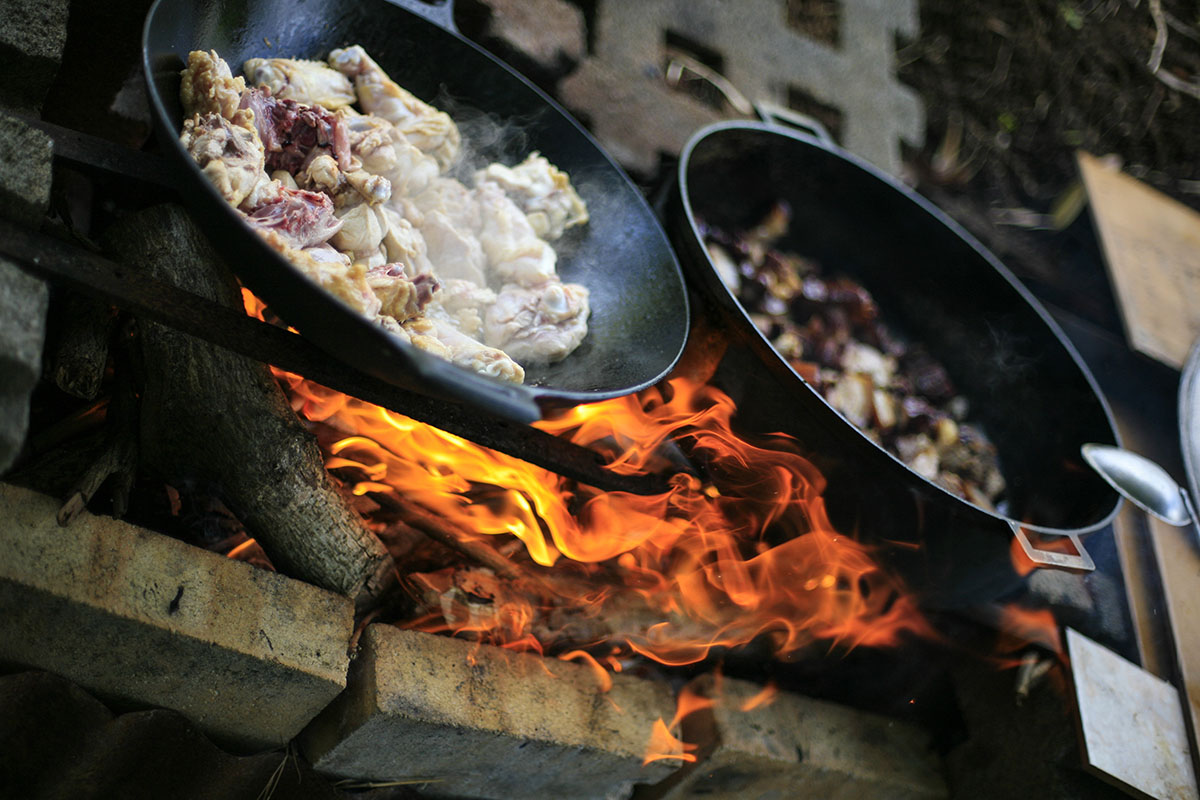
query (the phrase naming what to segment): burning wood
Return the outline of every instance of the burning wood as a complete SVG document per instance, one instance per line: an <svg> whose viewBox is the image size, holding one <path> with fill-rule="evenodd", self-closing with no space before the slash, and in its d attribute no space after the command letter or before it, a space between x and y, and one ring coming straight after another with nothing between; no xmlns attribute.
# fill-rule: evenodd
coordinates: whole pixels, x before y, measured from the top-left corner
<svg viewBox="0 0 1200 800"><path fill-rule="evenodd" d="M141 466L167 479L199 479L221 488L247 528L282 572L352 597L359 607L374 603L392 575L393 565L384 547L351 510L324 470L316 444L296 417L266 367L155 323L141 325L141 348L146 376L140 411ZM208 245L181 209L166 205L133 216L118 224L109 236L110 246L135 268L206 297L232 305L241 304L241 292L232 277L214 259Z"/></svg>

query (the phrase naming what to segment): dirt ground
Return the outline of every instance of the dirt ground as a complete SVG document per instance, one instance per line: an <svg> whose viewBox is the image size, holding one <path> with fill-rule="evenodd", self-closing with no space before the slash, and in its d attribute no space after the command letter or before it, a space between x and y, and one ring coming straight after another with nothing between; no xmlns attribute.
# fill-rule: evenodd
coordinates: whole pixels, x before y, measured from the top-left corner
<svg viewBox="0 0 1200 800"><path fill-rule="evenodd" d="M1200 3L1187 0L924 0L920 4L921 35L913 42L902 42L897 54L899 78L921 94L928 118L926 146L907 155L922 191L978 236L1042 297L1103 326L1117 329L1115 311L1086 214L1063 217L1064 200L1076 176L1075 151L1117 156L1127 172L1187 204L1200 209Z"/></svg>
<svg viewBox="0 0 1200 800"><path fill-rule="evenodd" d="M928 113L928 143L917 157L924 181L949 186L1005 206L1046 211L1075 175L1074 153L1079 147L1095 154L1119 154L1128 172L1196 207L1200 200L1200 3L1186 0L1093 0L1084 3L1061 0L924 0L920 4L921 37L898 50L899 78L921 92ZM1156 22L1161 22L1161 41L1156 44ZM1156 71L1149 63L1161 49Z"/></svg>

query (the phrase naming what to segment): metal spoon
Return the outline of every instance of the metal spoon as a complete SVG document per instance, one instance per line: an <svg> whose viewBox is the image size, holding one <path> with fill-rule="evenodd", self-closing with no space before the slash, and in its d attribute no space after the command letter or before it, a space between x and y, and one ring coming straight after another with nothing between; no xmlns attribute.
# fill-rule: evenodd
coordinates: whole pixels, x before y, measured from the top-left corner
<svg viewBox="0 0 1200 800"><path fill-rule="evenodd" d="M1087 442L1080 448L1084 459L1107 483L1140 508L1170 525L1180 527L1197 522L1194 507L1188 494L1163 468L1151 460L1133 452L1118 447Z"/></svg>

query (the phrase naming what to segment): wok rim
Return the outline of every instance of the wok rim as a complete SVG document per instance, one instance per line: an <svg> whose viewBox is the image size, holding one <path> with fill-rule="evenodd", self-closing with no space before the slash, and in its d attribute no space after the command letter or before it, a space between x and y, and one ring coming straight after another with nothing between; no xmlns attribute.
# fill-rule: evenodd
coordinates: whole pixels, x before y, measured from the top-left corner
<svg viewBox="0 0 1200 800"><path fill-rule="evenodd" d="M1100 408L1114 443L1120 445L1120 437L1112 411L1097 382L1075 346L1041 303L1000 260L968 231L931 202L894 177L862 158L818 137L774 123L746 120L713 123L696 131L681 150L676 172L676 189L690 235L704 255L706 273L700 287L705 293L717 293L716 300L726 315L733 309L737 310L742 327L752 333L752 338L768 351L776 367L781 367L838 420L839 425L849 429L860 442L865 442L926 488L931 488L971 513L978 513L1004 524L1042 534L1063 536L1091 533L1109 526L1120 512L1123 500L1120 494L1110 489L1113 504L1098 520L1077 528L1050 527L1017 519L977 506L916 472L888 450L868 437L834 407L780 356L770 342L753 323L744 307L720 279L703 243L688 186L688 173L694 151L704 142L729 131L753 131L785 138L820 151L826 156L840 160L874 178L885 191L893 191L914 205L914 212L922 212L963 242L1005 281L1040 319L1067 353L1086 382Z"/></svg>

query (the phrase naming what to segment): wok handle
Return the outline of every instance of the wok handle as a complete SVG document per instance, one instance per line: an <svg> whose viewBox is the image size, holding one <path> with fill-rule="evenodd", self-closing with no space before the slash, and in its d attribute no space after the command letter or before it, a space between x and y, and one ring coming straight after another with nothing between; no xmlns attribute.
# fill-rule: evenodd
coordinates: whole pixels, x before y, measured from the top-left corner
<svg viewBox="0 0 1200 800"><path fill-rule="evenodd" d="M795 128L805 133L809 133L825 145L837 145L825 125L815 118L792 109L773 104L760 102L755 104L755 111L763 122L779 127Z"/></svg>
<svg viewBox="0 0 1200 800"><path fill-rule="evenodd" d="M451 33L458 34L459 32L454 21L454 0L387 0L391 3L415 14Z"/></svg>
<svg viewBox="0 0 1200 800"><path fill-rule="evenodd" d="M696 59L681 53L673 53L668 61L664 78L669 87L676 88L687 79L703 80L718 91L732 109L743 116L756 117L761 121L773 126L794 128L812 135L826 145L835 145L834 140L826 127L813 117L776 104L750 100L725 76Z"/></svg>
<svg viewBox="0 0 1200 800"><path fill-rule="evenodd" d="M1019 523L1009 522L1010 528L1025 554L1030 560L1039 565L1044 566L1084 571L1095 571L1094 561L1083 545L1079 537L1075 532L1061 534L1069 539L1078 554L1073 554L1037 548L1030 541L1023 527Z"/></svg>

